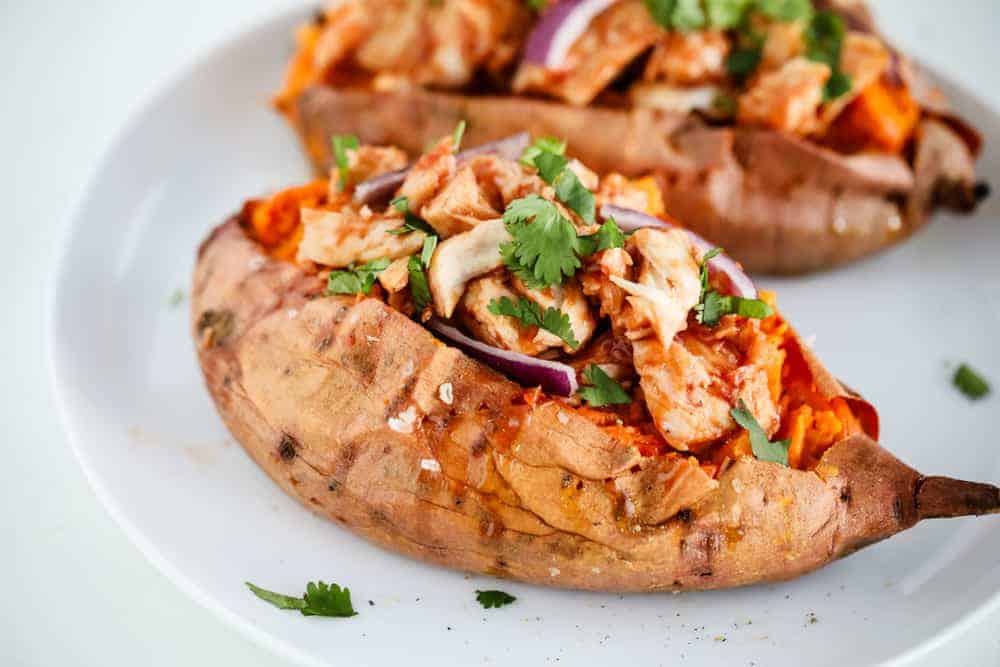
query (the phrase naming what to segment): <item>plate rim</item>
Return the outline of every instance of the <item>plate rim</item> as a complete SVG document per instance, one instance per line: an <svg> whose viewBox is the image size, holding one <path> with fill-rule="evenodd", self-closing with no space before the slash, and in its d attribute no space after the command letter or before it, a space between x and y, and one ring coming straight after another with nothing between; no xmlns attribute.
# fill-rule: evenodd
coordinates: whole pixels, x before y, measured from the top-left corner
<svg viewBox="0 0 1000 667"><path fill-rule="evenodd" d="M299 6L267 12L234 25L233 30L201 47L149 83L126 113L123 121L110 136L65 214L55 252L55 270L50 273L43 326L49 384L59 423L74 456L89 486L104 509L142 556L162 575L193 601L239 632L245 638L275 655L308 667L327 667L331 664L256 624L248 618L228 607L202 588L169 559L137 525L125 516L120 503L110 491L88 457L79 426L71 410L60 347L60 334L56 326L63 308L63 286L71 277L67 264L71 249L81 232L84 211L101 176L108 168L112 155L123 141L162 100L219 52L254 32L266 29L272 24L308 15L309 7ZM1000 589L934 634L880 664L888 666L908 664L947 644L993 613L1000 614ZM1000 117L1000 110L972 90L965 83L943 75L937 68L915 61L934 80L972 100L982 109Z"/></svg>

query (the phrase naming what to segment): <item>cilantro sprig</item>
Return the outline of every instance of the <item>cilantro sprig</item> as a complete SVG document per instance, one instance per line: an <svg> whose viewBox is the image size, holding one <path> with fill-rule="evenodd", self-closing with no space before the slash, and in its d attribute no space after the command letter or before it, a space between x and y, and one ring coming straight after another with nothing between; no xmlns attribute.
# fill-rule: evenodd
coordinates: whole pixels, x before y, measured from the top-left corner
<svg viewBox="0 0 1000 667"><path fill-rule="evenodd" d="M410 233L416 231L420 231L430 235L436 235L436 232L431 225L410 211L409 206L409 199L405 196L399 196L392 200L390 203L396 210L404 214L404 223L399 227L388 231L390 235L401 235Z"/></svg>
<svg viewBox="0 0 1000 667"><path fill-rule="evenodd" d="M535 166L535 160L542 152L546 152L561 155L565 155L566 146L566 142L557 138L546 136L535 138L535 141L524 150L520 158L520 162L526 166L530 167Z"/></svg>
<svg viewBox="0 0 1000 667"><path fill-rule="evenodd" d="M452 138L453 150L454 154L459 152L463 137L467 127L467 120L460 120L453 132Z"/></svg>
<svg viewBox="0 0 1000 667"><path fill-rule="evenodd" d="M596 208L594 195L581 183L575 172L568 168L569 160L565 155L565 143L546 137L538 139L522 153L521 162L537 168L540 176L544 181L554 187L557 198L578 214L585 221L592 224L595 220Z"/></svg>
<svg viewBox="0 0 1000 667"><path fill-rule="evenodd" d="M488 311L496 315L513 317L528 326L538 327L557 336L573 349L578 348L580 344L575 337L568 315L557 308L551 307L547 308L543 311L539 305L528 299L522 297L516 302L505 296L498 299L492 299L488 305Z"/></svg>
<svg viewBox="0 0 1000 667"><path fill-rule="evenodd" d="M752 299L731 295L723 295L711 288L709 277L709 261L723 252L722 248L714 248L703 255L700 268L701 292L699 302L695 307L696 320L700 323L710 327L716 326L724 315L734 314L749 318L762 319L768 317L773 314L773 309L765 302L759 299Z"/></svg>
<svg viewBox="0 0 1000 667"><path fill-rule="evenodd" d="M730 414L739 425L748 431L753 452L756 458L760 460L788 466L788 451L791 440L770 441L766 433L741 398L736 408L731 409Z"/></svg>
<svg viewBox="0 0 1000 667"><path fill-rule="evenodd" d="M349 589L341 587L334 583L328 584L320 580L319 582L308 582L305 594L300 597L288 596L261 588L249 582L245 582L246 586L259 598L281 609L292 610L298 610L303 616L349 617L357 615L352 605Z"/></svg>
<svg viewBox="0 0 1000 667"><path fill-rule="evenodd" d="M583 378L591 386L585 386L579 390L580 396L591 406L598 407L631 403L631 399L627 392L597 364L593 364L583 371Z"/></svg>
<svg viewBox="0 0 1000 667"><path fill-rule="evenodd" d="M831 68L832 74L825 86L823 100L827 102L837 98L851 90L853 84L850 76L843 72L840 68L842 46L846 32L845 20L837 13L830 11L819 11L812 16L805 34L806 48L806 56L811 60L827 64Z"/></svg>
<svg viewBox="0 0 1000 667"><path fill-rule="evenodd" d="M485 609L498 608L513 603L517 598L503 591L497 590L485 590L487 591L476 590L476 599Z"/></svg>
<svg viewBox="0 0 1000 667"><path fill-rule="evenodd" d="M332 139L332 145L333 155L338 171L339 176L338 187L341 192L348 186L349 167L349 162L347 154L347 149L357 149L360 144L358 137L351 135L335 135Z"/></svg>
<svg viewBox="0 0 1000 667"><path fill-rule="evenodd" d="M983 377L966 364L962 363L956 370L953 376L953 385L967 397L972 400L978 400L983 398L991 392L991 386Z"/></svg>
<svg viewBox="0 0 1000 667"><path fill-rule="evenodd" d="M420 255L412 255L408 260L407 267L409 275L409 287L414 304L420 312L432 303L433 299L430 289L426 271L429 267L438 242L438 237L433 234L425 237Z"/></svg>
<svg viewBox="0 0 1000 667"><path fill-rule="evenodd" d="M576 251L579 244L576 229L568 219L561 214L553 202L534 194L511 202L503 214L503 221L513 240L501 245L500 252L507 267L533 288L542 288L561 284L566 279L574 275L581 264Z"/></svg>
<svg viewBox="0 0 1000 667"><path fill-rule="evenodd" d="M609 217L602 225L595 234L579 237L578 245L578 249L581 255L590 255L607 249L624 247L625 241L625 234L618 226L613 217Z"/></svg>
<svg viewBox="0 0 1000 667"><path fill-rule="evenodd" d="M369 294L378 274L387 269L391 262L388 258L379 258L358 266L351 265L345 270L331 271L328 276L326 296L341 294Z"/></svg>

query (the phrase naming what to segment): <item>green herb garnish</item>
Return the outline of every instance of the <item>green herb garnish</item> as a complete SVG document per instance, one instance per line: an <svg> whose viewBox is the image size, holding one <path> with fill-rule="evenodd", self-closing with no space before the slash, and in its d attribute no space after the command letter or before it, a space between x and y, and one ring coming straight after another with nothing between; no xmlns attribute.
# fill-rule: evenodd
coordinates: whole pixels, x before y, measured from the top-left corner
<svg viewBox="0 0 1000 667"><path fill-rule="evenodd" d="M453 132L453 152L455 153L459 152L462 141L467 125L466 120L460 120Z"/></svg>
<svg viewBox="0 0 1000 667"><path fill-rule="evenodd" d="M741 399L736 407L730 411L731 416L739 425L748 431L753 452L757 459L788 466L788 451L791 440L770 441L766 433L746 406L745 402Z"/></svg>
<svg viewBox="0 0 1000 667"><path fill-rule="evenodd" d="M701 292L699 302L695 307L697 322L712 327L716 326L724 315L735 314L748 318L763 319L773 314L773 309L765 302L759 299L749 299L737 296L725 296L712 289L709 283L709 261L723 252L722 248L714 248L703 255L700 267Z"/></svg>
<svg viewBox="0 0 1000 667"><path fill-rule="evenodd" d="M513 603L517 598L505 592L497 590L490 590L484 591L476 590L476 599L486 609L501 607Z"/></svg>
<svg viewBox="0 0 1000 667"><path fill-rule="evenodd" d="M619 227L613 217L609 217L602 225L595 234L579 237L578 242L578 253L583 256L588 256L597 252L613 248L620 248L624 246L625 242L625 235Z"/></svg>
<svg viewBox="0 0 1000 667"><path fill-rule="evenodd" d="M756 0L756 8L762 14L770 18L785 22L789 22L801 20L808 20L813 16L814 8L811 0Z"/></svg>
<svg viewBox="0 0 1000 667"><path fill-rule="evenodd" d="M415 306L421 311L431 304L433 300L429 287L427 276L425 271L425 267L420 256L414 255L409 258L407 266L409 275L409 285L412 298Z"/></svg>
<svg viewBox="0 0 1000 667"><path fill-rule="evenodd" d="M956 371L953 377L953 385L967 397L973 400L977 400L986 396L991 392L991 388L988 382L979 374L966 364L961 364Z"/></svg>
<svg viewBox="0 0 1000 667"><path fill-rule="evenodd" d="M685 32L701 29L705 27L707 22L706 17L701 5L701 0L643 0L646 6L655 21L668 30L675 30Z"/></svg>
<svg viewBox="0 0 1000 667"><path fill-rule="evenodd" d="M825 87L823 99L827 102L837 98L851 90L852 79L840 69L841 54L843 42L846 32L845 20L837 13L830 11L821 11L813 15L806 31L806 56L811 60L827 64L831 69L832 74Z"/></svg>
<svg viewBox="0 0 1000 667"><path fill-rule="evenodd" d="M555 335L565 342L569 347L575 350L580 344L576 339L568 315L557 308L549 307L543 312L538 304L521 296L516 303L509 298L505 296L498 299L492 299L488 305L488 309L492 314L512 317L520 321L525 325L538 327Z"/></svg>
<svg viewBox="0 0 1000 667"><path fill-rule="evenodd" d="M341 192L346 190L349 173L349 163L347 153L347 149L356 149L360 146L358 137L351 135L335 135L332 140L333 153L336 166L337 166L339 175L338 187Z"/></svg>
<svg viewBox="0 0 1000 667"><path fill-rule="evenodd" d="M708 25L716 29L725 30L733 29L742 24L748 11L753 4L753 0L705 0L704 3L708 21Z"/></svg>
<svg viewBox="0 0 1000 667"><path fill-rule="evenodd" d="M592 386L582 387L579 391L580 396L591 406L598 407L631 403L631 399L627 392L597 364L593 364L583 371L583 379Z"/></svg>
<svg viewBox="0 0 1000 667"><path fill-rule="evenodd" d="M520 158L520 162L526 166L535 166L535 159L543 152L551 153L559 155L564 155L566 148L566 142L552 137L538 137L533 143L524 150Z"/></svg>
<svg viewBox="0 0 1000 667"><path fill-rule="evenodd" d="M436 235L437 233L430 224L411 212L409 209L408 197L402 196L398 196L389 203L398 211L404 213L404 222L400 227L387 231L392 235L401 235L410 233L416 231L421 231L428 235Z"/></svg>
<svg viewBox="0 0 1000 667"><path fill-rule="evenodd" d="M186 297L185 291L179 288L172 292L168 299L167 304L170 308L175 308L183 302Z"/></svg>
<svg viewBox="0 0 1000 667"><path fill-rule="evenodd" d="M513 240L500 246L500 251L506 265L532 288L541 288L561 284L566 279L573 276L581 264L576 253L579 238L573 224L561 214L553 202L533 194L510 203L502 216L507 230Z"/></svg>
<svg viewBox="0 0 1000 667"><path fill-rule="evenodd" d="M308 582L305 594L300 597L288 596L260 588L249 582L245 582L247 587L259 598L281 609L299 610L302 615L309 616L342 617L350 617L358 614L353 608L348 587L342 589L336 584L328 584L320 582Z"/></svg>
<svg viewBox="0 0 1000 667"><path fill-rule="evenodd" d="M380 258L368 262L358 267L351 265L345 270L332 271L328 277L326 295L347 294L369 294L378 274L386 269L392 261L387 258Z"/></svg>
<svg viewBox="0 0 1000 667"><path fill-rule="evenodd" d="M726 63L726 70L732 76L740 80L748 78L758 67L762 59L763 47L759 45L753 45L735 49L727 56Z"/></svg>
<svg viewBox="0 0 1000 667"><path fill-rule="evenodd" d="M541 178L555 189L557 198L578 214L585 222L594 223L596 210L594 195L584 187L575 173L568 168L569 160L564 156L565 144L549 139L543 139L536 142L522 154L522 161L526 160L526 155L532 155L530 164L536 167Z"/></svg>

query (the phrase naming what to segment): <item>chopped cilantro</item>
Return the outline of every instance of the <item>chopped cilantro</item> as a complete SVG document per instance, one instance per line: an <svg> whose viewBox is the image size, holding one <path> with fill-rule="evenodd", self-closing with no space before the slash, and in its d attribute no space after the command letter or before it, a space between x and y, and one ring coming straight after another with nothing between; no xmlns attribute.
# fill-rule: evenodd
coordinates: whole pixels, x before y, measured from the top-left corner
<svg viewBox="0 0 1000 667"><path fill-rule="evenodd" d="M512 237L511 241L502 245L500 251L506 265L533 288L538 288L561 284L567 278L573 276L581 264L575 252L578 244L578 235L572 223L561 214L553 202L533 194L510 203L503 215L505 226Z"/></svg>
<svg viewBox="0 0 1000 667"><path fill-rule="evenodd" d="M576 212L585 222L594 223L596 214L596 207L594 195L588 189L583 186L575 172L567 168L562 171L553 184L555 186L556 196L572 210Z"/></svg>
<svg viewBox="0 0 1000 667"><path fill-rule="evenodd" d="M824 101L828 102L845 94L851 90L852 79L840 69L841 51L846 29L845 20L838 14L831 11L820 11L813 16L806 31L806 56L811 60L827 64L833 72L824 89Z"/></svg>
<svg viewBox="0 0 1000 667"><path fill-rule="evenodd" d="M398 211L404 213L404 223L399 227L388 231L390 235L401 235L410 233L416 231L421 231L428 235L436 235L437 233L431 225L411 212L409 208L408 198L404 196L398 196L389 203Z"/></svg>
<svg viewBox="0 0 1000 667"><path fill-rule="evenodd" d="M668 30L676 30L686 32L704 28L706 24L706 17L701 5L701 0L644 0L644 3L655 21Z"/></svg>
<svg viewBox="0 0 1000 667"><path fill-rule="evenodd" d="M484 591L476 590L476 599L486 609L501 607L513 603L517 598L505 592L497 590L488 590Z"/></svg>
<svg viewBox="0 0 1000 667"><path fill-rule="evenodd" d="M742 24L747 12L753 3L753 0L704 0L705 7L709 26L717 29L726 30L732 29Z"/></svg>
<svg viewBox="0 0 1000 667"><path fill-rule="evenodd" d="M583 371L583 378L590 386L582 387L579 391L581 397L591 406L598 407L631 403L631 398L623 388L602 369L597 364L593 364Z"/></svg>
<svg viewBox="0 0 1000 667"><path fill-rule="evenodd" d="M596 207L593 194L583 186L576 174L568 168L569 160L564 156L565 144L547 138L538 140L522 154L522 162L526 161L530 154L530 164L538 169L540 177L555 188L556 196L586 222L591 223L595 220Z"/></svg>
<svg viewBox="0 0 1000 667"><path fill-rule="evenodd" d="M425 271L425 267L420 256L414 255L409 258L407 266L409 275L409 285L412 298L415 306L421 311L431 304L433 300L429 287L427 276Z"/></svg>
<svg viewBox="0 0 1000 667"><path fill-rule="evenodd" d="M785 440L772 442L749 410L742 398L736 407L731 410L730 414L737 423L748 431L753 452L757 459L788 466L788 451L790 440Z"/></svg>
<svg viewBox="0 0 1000 667"><path fill-rule="evenodd" d="M308 582L306 592L300 597L288 596L260 588L249 582L245 582L247 587L259 598L281 609L299 610L302 615L309 616L342 617L350 617L358 614L353 608L348 587L342 589L336 584L328 584L320 582Z"/></svg>
<svg viewBox="0 0 1000 667"><path fill-rule="evenodd" d="M758 67L762 59L763 47L758 44L747 46L734 49L727 57L726 62L726 70L732 76L740 80L748 78Z"/></svg>
<svg viewBox="0 0 1000 667"><path fill-rule="evenodd" d="M169 296L167 303L170 308L175 308L181 304L186 297L185 290L178 288Z"/></svg>
<svg viewBox="0 0 1000 667"><path fill-rule="evenodd" d="M434 252L438 242L438 237L435 235L429 235L425 237L420 258L421 262L424 267L429 267Z"/></svg>
<svg viewBox="0 0 1000 667"><path fill-rule="evenodd" d="M847 93L852 89L853 83L851 77L839 69L834 71L824 87L823 100L825 102L831 101Z"/></svg>
<svg viewBox="0 0 1000 667"><path fill-rule="evenodd" d="M961 364L956 371L953 377L953 385L967 397L973 400L977 400L986 396L991 392L991 388L988 382L979 374L966 364Z"/></svg>
<svg viewBox="0 0 1000 667"><path fill-rule="evenodd" d="M326 295L345 294L369 294L378 274L386 269L391 262L388 258L380 258L368 262L360 267L350 266L345 270L332 271L328 277Z"/></svg>
<svg viewBox="0 0 1000 667"><path fill-rule="evenodd" d="M467 125L466 120L460 120L453 133L453 152L457 153L460 149L462 141Z"/></svg>
<svg viewBox="0 0 1000 667"><path fill-rule="evenodd" d="M595 234L579 237L578 242L578 253L582 256L588 256L597 252L613 248L620 248L624 246L625 240L625 235L619 227L613 217L609 217L602 225Z"/></svg>
<svg viewBox="0 0 1000 667"><path fill-rule="evenodd" d="M800 20L807 20L812 16L814 11L812 1L810 0L756 0L757 10L766 16L781 21L789 22Z"/></svg>
<svg viewBox="0 0 1000 667"><path fill-rule="evenodd" d="M772 308L765 302L759 299L752 299L736 296L725 296L712 289L709 283L709 261L724 251L720 248L714 248L706 253L703 257L700 268L701 292L699 302L695 308L697 322L712 327L717 325L723 315L734 314L749 318L763 319L773 314Z"/></svg>
<svg viewBox="0 0 1000 667"><path fill-rule="evenodd" d="M552 137L537 137L533 143L524 150L520 158L520 162L526 166L535 166L535 159L543 152L551 153L559 155L564 155L566 148L566 142Z"/></svg>
<svg viewBox="0 0 1000 667"><path fill-rule="evenodd" d="M549 307L543 312L538 304L521 296L516 303L505 296L498 299L492 299L488 305L488 309L492 314L512 317L519 320L525 325L538 327L557 336L574 350L581 344L576 340L568 315L557 308Z"/></svg>
<svg viewBox="0 0 1000 667"><path fill-rule="evenodd" d="M349 163L346 151L349 149L357 149L359 146L359 139L353 135L335 135L332 139L332 146L335 163L338 169L339 176L338 187L341 192L348 186Z"/></svg>

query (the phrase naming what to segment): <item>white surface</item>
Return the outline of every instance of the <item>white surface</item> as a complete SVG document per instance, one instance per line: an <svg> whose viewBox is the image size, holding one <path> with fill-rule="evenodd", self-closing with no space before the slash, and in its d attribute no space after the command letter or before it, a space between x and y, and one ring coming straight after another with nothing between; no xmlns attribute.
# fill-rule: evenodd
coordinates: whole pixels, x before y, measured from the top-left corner
<svg viewBox="0 0 1000 667"><path fill-rule="evenodd" d="M42 328L56 249L67 213L96 165L97 157L134 106L180 63L271 9L292 2L197 3L186 1L153 7L122 3L35 3L28 7L4 7L0 23L0 56L17 67L3 68L2 144L6 156L0 181L15 209L6 224L8 255L3 286L14 308L2 333L8 373L2 406L9 454L0 494L4 525L13 527L12 548L3 550L0 563L9 576L0 610L0 664L281 664L279 660L251 645L185 597L144 562L98 506L70 455L52 409L47 382ZM994 2L961 2L943 12L933 3L918 7L902 1L879 3L891 32L907 48L971 86L976 83L993 105L1000 106L994 35L1000 15ZM995 614L918 664L995 664L1000 657ZM961 237L941 224L919 241L921 249L892 254L890 262L960 260ZM251 181L259 151L271 152L248 138L242 149L247 161L236 182L225 174L206 174L200 187L220 203L247 193L230 189ZM184 400L189 388L170 384L177 376L158 359L133 350L134 357L156 373L162 401ZM177 266L152 254L148 272L136 271L130 277L158 288L181 276L157 270ZM945 424L922 424L897 411L886 423L899 440L924 428L943 429ZM855 369L851 377L880 402L891 390L873 370ZM997 476L996 465L979 470L969 459L939 460L948 472ZM796 319L823 332L816 309L795 308L795 287L783 291ZM910 358L891 347L869 352L871 364L893 362L903 374ZM951 529L932 526L901 544L909 552ZM871 558L887 569L893 564L887 551L870 551L835 567L853 568L857 559ZM845 273L852 282L883 274L869 263ZM510 642L509 636L479 653L499 659ZM166 476L179 459L161 455L160 466L148 474ZM990 323L971 321L960 351L971 352L967 340ZM820 340L819 348L829 356L851 340ZM138 314L161 313L147 304L135 303L136 326L146 323ZM628 647L613 642L600 653L605 657L618 655ZM240 465L237 448L231 447L218 460ZM949 402L949 396L934 389L926 401ZM954 440L960 444L987 431L969 431ZM261 551L272 554L283 545L262 541ZM100 377L117 377L128 369L106 368ZM334 636L327 655L336 661L339 647ZM281 621L299 628L304 620L290 615ZM546 631L525 623L526 638ZM685 609L693 609L693 596L679 596ZM742 594L744 605L756 607L758 598ZM183 237L164 245L167 251L181 247ZM718 647L721 658L734 645L732 640ZM452 577L434 570L427 582ZM312 523L296 511L292 522ZM431 594L412 581L405 588ZM929 468L929 451L916 461ZM95 243L94 263L105 260ZM885 634L902 631L897 627L883 626ZM104 323L113 334L118 321ZM686 637L675 628L675 643ZM163 341L151 340L152 352ZM135 399L150 406L149 396ZM210 216L223 210L200 210ZM133 318L133 310L117 316Z"/></svg>

